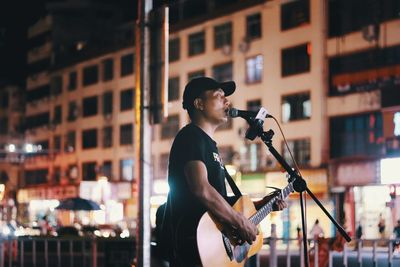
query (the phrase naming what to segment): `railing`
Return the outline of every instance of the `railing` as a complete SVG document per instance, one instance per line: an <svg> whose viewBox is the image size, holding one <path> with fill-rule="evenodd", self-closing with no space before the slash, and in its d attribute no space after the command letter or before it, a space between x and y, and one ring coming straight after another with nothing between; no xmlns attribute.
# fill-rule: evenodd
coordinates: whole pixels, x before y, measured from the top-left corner
<svg viewBox="0 0 400 267"><path fill-rule="evenodd" d="M317 240L309 239L309 252L310 266L319 267L334 267L336 266L351 267L355 266L360 267L364 265L376 267L382 266L389 267L400 266L400 252L396 252L399 256L394 257L394 246L395 242L400 243L400 239L367 239L353 240L350 244L342 243L342 247L337 250L332 249L332 245L335 239L321 239ZM268 245L261 251L257 257L257 263L249 266L260 266L261 258L263 256L267 257L268 267L284 266L288 267L295 266L299 266L304 267L303 244L301 239L288 239L276 238L272 236L264 239L264 245ZM293 259L297 259L293 265Z"/></svg>
<svg viewBox="0 0 400 267"><path fill-rule="evenodd" d="M23 237L11 238L2 238L0 241L0 267L22 267L26 266L39 267L47 267L51 266L60 267L88 267L123 266L131 266L135 255L135 240L131 238L91 238L69 237L62 238L48 237Z"/></svg>

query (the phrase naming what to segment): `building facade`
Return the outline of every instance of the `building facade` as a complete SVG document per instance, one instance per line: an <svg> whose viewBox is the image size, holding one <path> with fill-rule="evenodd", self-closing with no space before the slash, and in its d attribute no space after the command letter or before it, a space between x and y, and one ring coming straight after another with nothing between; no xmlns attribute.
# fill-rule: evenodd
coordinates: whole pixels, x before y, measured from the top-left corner
<svg viewBox="0 0 400 267"><path fill-rule="evenodd" d="M208 1L202 6L193 6L181 2L170 7L171 17L169 48L169 66L168 117L161 124L152 126L151 166L154 186L152 201L154 210L165 198L169 150L173 139L180 128L190 121L181 104L184 86L191 78L202 75L211 76L220 81L235 80L238 90L229 98L234 108L252 110L265 107L277 120L267 119L263 129L275 131L271 144L294 167L288 148L309 187L327 209L352 235L358 222L368 229L371 238L379 236L374 223L381 211L387 220L387 235L391 228L391 220L396 220L399 215L399 201L396 195L398 176L387 167L399 153L399 53L400 37L397 33L400 21L396 16L400 8L397 1L371 1L373 5L363 5L362 1L333 1L300 0L296 1L229 1ZM96 200L104 205L103 222L113 222L123 218L134 218L136 213L134 165L135 91L134 47L132 42L80 56L72 56L70 61L54 65L42 73L38 71L28 77L26 115L27 121L26 142L33 143L37 153L24 161L25 177L18 196L21 203L27 203L34 199L61 199L71 195L78 195ZM266 186L284 187L288 178L261 140L250 141L245 139L247 123L240 119L230 119L215 135L223 162L229 166L241 190L254 198L261 198L270 191ZM274 214L261 225L267 232L271 221L277 224L278 235L296 237L296 228L301 224L298 194L294 193L288 198L289 208L280 213ZM318 218L327 236L333 236L336 232L329 220L311 199L307 201L307 218L310 223ZM42 35L42 45L27 56L34 70L45 64L43 58L51 58L51 43ZM30 36L39 36L52 21L47 18L31 28ZM372 205L369 201L378 189L382 197ZM134 27L134 23L120 27L121 33ZM369 15L362 18L353 11L359 9ZM107 210L117 210L118 215L108 214ZM278 122L286 139L279 131Z"/></svg>

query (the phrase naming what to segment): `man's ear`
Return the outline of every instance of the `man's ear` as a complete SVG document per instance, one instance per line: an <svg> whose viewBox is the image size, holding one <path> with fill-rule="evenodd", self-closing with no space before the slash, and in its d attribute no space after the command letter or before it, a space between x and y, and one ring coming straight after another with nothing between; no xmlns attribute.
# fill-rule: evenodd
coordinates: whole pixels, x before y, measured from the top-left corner
<svg viewBox="0 0 400 267"><path fill-rule="evenodd" d="M201 98L196 98L194 101L194 106L196 109L203 110L203 102Z"/></svg>

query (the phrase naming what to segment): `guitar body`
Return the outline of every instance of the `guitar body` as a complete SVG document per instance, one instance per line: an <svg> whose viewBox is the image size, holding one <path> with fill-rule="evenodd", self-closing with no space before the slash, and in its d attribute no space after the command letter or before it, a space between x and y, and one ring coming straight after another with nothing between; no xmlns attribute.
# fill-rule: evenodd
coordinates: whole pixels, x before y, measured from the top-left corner
<svg viewBox="0 0 400 267"><path fill-rule="evenodd" d="M231 260L227 252L226 246L223 240L223 236L220 230L222 226L214 221L207 211L200 219L197 229L197 244L202 264L205 267L229 267L244 266L246 259L255 254L260 250L263 244L263 236L260 229L256 239L252 245L245 244L241 246L231 246L233 251L241 251L237 254L242 254L244 255L235 257ZM246 217L249 218L257 212L252 201L248 196L241 196L232 207L237 211L241 213Z"/></svg>

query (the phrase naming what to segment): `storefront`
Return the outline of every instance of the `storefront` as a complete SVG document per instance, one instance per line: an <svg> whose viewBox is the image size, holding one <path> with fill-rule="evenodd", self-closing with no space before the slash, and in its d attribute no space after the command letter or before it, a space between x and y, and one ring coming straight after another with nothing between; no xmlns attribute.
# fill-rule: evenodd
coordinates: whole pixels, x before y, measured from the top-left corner
<svg viewBox="0 0 400 267"><path fill-rule="evenodd" d="M262 231L268 234L270 233L270 227L271 223L276 224L277 233L279 237L292 238L297 237L297 227L301 227L301 213L299 201L299 193L295 192L290 195L286 201L289 207L281 212L272 212L267 218L261 222ZM246 193L255 200L263 197L274 189L269 188L266 186L281 188L287 187L287 179L285 173L281 172L270 172L264 173L243 174L239 180L240 188L243 193ZM305 170L301 170L303 176L307 183L308 187L331 214L334 209L334 205L329 199L328 194L327 171L324 169L309 169ZM324 230L326 236L332 236L333 229L330 221L311 198L307 197L306 205L307 207L307 218L308 228L309 230L316 219L320 219L320 223Z"/></svg>

